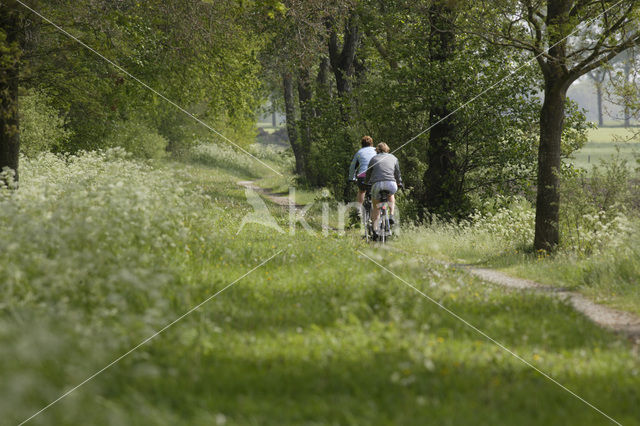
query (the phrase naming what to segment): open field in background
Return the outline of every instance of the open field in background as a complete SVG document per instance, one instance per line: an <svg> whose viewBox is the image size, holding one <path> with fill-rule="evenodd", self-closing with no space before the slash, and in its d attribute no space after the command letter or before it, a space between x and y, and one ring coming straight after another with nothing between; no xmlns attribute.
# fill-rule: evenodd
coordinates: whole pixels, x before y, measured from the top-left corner
<svg viewBox="0 0 640 426"><path fill-rule="evenodd" d="M285 127L285 123L280 123L275 127L274 128L271 121L266 121L264 122L257 122L256 127L261 128L266 132L269 133L273 133L273 132L282 128Z"/></svg>
<svg viewBox="0 0 640 426"><path fill-rule="evenodd" d="M579 151L575 153L573 163L578 167L590 169L594 164L599 165L601 160L610 160L613 155L616 155L619 148L620 158L627 160L630 167L635 167L636 163L634 153L640 153L640 142L636 140L628 142L623 142L629 139L632 134L629 130L622 127L603 127L589 130L589 142ZM640 128L634 128L637 132Z"/></svg>
<svg viewBox="0 0 640 426"><path fill-rule="evenodd" d="M631 134L629 130L622 127L614 127L612 126L593 129L589 130L589 142L579 151L574 154L572 162L578 167L589 169L595 164L599 165L601 160L610 160L612 156L617 154L619 149L620 158L627 160L630 167L635 167L636 162L634 153L640 153L640 141L634 140L627 142ZM271 122L258 122L257 126L269 134L273 133L277 130L283 128L283 125L273 128ZM618 121L610 123L619 125ZM640 130L640 128L635 128L636 130Z"/></svg>
<svg viewBox="0 0 640 426"><path fill-rule="evenodd" d="M505 290L433 262L425 253L413 254L364 244L355 230L344 235L298 232L291 235L250 223L238 234L243 217L252 211L236 181L252 178L287 186L230 151L214 147L199 150L188 163L165 162L150 166L118 157L87 155L67 163L50 156L24 163L21 196L0 200L0 249L9 255L0 258L0 279L6 290L0 295L0 406L3 422L15 425L156 331L281 249L285 252L33 420L32 425L77 424L239 425L258 424L416 424L481 425L608 424L607 419L479 335L358 254L360 249L510 348L623 424L640 424L640 361L627 340L598 328L566 305L546 296ZM288 210L267 202L276 221L287 230ZM413 233L393 244L409 249ZM271 151L260 157L283 168ZM311 225L319 232L317 212L309 212Z"/></svg>

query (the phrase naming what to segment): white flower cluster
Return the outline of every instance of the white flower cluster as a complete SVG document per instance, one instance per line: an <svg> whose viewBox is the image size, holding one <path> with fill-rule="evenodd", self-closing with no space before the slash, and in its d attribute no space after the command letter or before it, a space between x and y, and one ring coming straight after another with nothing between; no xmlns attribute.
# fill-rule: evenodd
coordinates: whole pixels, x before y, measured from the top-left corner
<svg viewBox="0 0 640 426"><path fill-rule="evenodd" d="M528 201L519 197L513 197L507 198L499 197L498 201L493 199L492 204L496 203L503 206L492 210L489 205L485 206L486 213L477 212L467 221L460 224L459 233L467 237L474 236L472 240L489 242L502 249L516 249L530 247L533 243L535 231L535 211ZM606 248L615 248L624 243L632 231L633 225L622 207L614 207L608 212L602 211L581 213L574 217L570 217L565 211L561 217L561 251L585 255L596 253Z"/></svg>
<svg viewBox="0 0 640 426"><path fill-rule="evenodd" d="M606 248L616 248L625 243L634 230L632 221L627 216L622 208L617 209L615 205L611 212L600 211L581 214L572 221L566 220L563 228L563 245L565 249L575 253L587 255L597 253Z"/></svg>
<svg viewBox="0 0 640 426"><path fill-rule="evenodd" d="M505 248L513 248L524 247L533 243L535 218L535 211L525 199L518 197L507 199L500 197L502 206L492 213L484 213L476 212L471 218L466 227L466 232L485 234L501 241Z"/></svg>
<svg viewBox="0 0 640 426"><path fill-rule="evenodd" d="M21 158L20 190L0 189L0 280L6 289L0 299L0 305L15 306L30 303L30 299L57 300L62 304L78 302L85 295L88 301L137 291L147 292L166 283L169 278L166 266L177 251L176 247L183 249L193 239L191 223L197 220L197 210L202 208L205 196L187 186L170 168L155 169L149 164L132 160L123 149L113 149L103 152L93 152L70 156L44 154L33 159ZM127 305L130 301L112 299L106 306Z"/></svg>

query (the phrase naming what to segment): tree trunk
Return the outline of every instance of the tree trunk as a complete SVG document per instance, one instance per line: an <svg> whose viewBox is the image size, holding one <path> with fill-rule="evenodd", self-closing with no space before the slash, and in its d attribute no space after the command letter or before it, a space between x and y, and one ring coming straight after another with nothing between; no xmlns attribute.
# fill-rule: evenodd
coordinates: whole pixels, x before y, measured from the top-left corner
<svg viewBox="0 0 640 426"><path fill-rule="evenodd" d="M339 38L335 26L330 23L330 35L328 40L329 54L329 60L335 76L337 91L340 98L341 114L344 122L349 123L351 114L348 96L352 90L352 78L355 71L354 63L357 48L360 38L360 32L357 23L356 13L352 12L345 24L342 49L339 48Z"/></svg>
<svg viewBox="0 0 640 426"><path fill-rule="evenodd" d="M300 135L300 143L301 153L305 167L306 178L311 178L310 171L306 166L309 162L310 149L311 143L311 121L313 114L313 110L312 99L313 91L310 79L311 79L309 69L302 69L299 74L298 81L298 92L300 112L300 123L299 127Z"/></svg>
<svg viewBox="0 0 640 426"><path fill-rule="evenodd" d="M313 115L316 119L322 115L322 105L331 98L330 74L331 68L328 57L322 57L318 70L316 82L316 96L319 102L317 102L313 109Z"/></svg>
<svg viewBox="0 0 640 426"><path fill-rule="evenodd" d="M304 158L301 149L300 141L298 135L297 122L295 104L295 97L293 80L293 76L289 73L283 73L283 83L286 121L287 131L289 139L295 158L295 172L299 175L303 175L305 170L304 163Z"/></svg>
<svg viewBox="0 0 640 426"><path fill-rule="evenodd" d="M561 143L565 113L565 104L568 85L561 79L550 76L545 79L545 97L540 116L540 142L538 160L538 168L537 195L534 246L536 250L553 251L558 245L560 241L559 234L559 174L561 166Z"/></svg>
<svg viewBox="0 0 640 426"><path fill-rule="evenodd" d="M6 37L5 41L0 39L0 45L3 49L3 53L0 59L0 172L6 169L11 169L15 173L14 180L18 181L18 169L20 134L19 127L18 94L21 50L20 43L20 17L18 4L13 1L4 1L0 6L0 34L4 33Z"/></svg>
<svg viewBox="0 0 640 426"><path fill-rule="evenodd" d="M631 72L631 63L632 59L631 52L627 50L627 57L624 66L625 81L625 85L629 85L629 79ZM629 105L630 101L626 96L624 102L624 127L629 129L630 125L630 118L631 114Z"/></svg>
<svg viewBox="0 0 640 426"><path fill-rule="evenodd" d="M599 127L602 127L604 122L603 119L603 100L602 85L598 83L597 84L597 99L598 119L598 123Z"/></svg>
<svg viewBox="0 0 640 426"><path fill-rule="evenodd" d="M328 58L323 56L320 63L318 71L317 82L318 86L322 87L324 89L328 90L329 86L329 80L330 64Z"/></svg>
<svg viewBox="0 0 640 426"><path fill-rule="evenodd" d="M454 138L455 127L450 117L433 127L430 132L427 150L427 169L423 178L425 190L423 203L431 213L448 214L454 214L462 205L462 193L459 189L456 167L456 154L451 145ZM444 70L445 65L452 59L455 53L455 34L453 29L452 12L449 8L440 4L432 6L429 13L431 22L430 47L430 54L433 61L443 68L439 75L440 80L439 84L442 95L441 103L432 106L430 114L430 123L433 125L451 113L451 107L448 99L451 88L450 78Z"/></svg>

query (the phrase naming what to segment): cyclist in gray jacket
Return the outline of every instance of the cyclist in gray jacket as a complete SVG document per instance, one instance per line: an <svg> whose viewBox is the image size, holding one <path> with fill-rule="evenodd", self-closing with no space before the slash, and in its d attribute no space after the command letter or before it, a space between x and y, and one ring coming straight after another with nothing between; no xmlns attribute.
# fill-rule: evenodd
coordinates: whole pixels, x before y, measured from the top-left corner
<svg viewBox="0 0 640 426"><path fill-rule="evenodd" d="M378 223L380 215L379 203L380 199L380 191L386 191L389 193L388 202L389 203L390 223L394 225L395 195L398 189L403 187L398 160L394 155L389 153L389 146L385 143L379 143L376 148L378 154L370 160L366 176L366 182L372 185L371 193L373 202L372 221L374 230L378 229Z"/></svg>

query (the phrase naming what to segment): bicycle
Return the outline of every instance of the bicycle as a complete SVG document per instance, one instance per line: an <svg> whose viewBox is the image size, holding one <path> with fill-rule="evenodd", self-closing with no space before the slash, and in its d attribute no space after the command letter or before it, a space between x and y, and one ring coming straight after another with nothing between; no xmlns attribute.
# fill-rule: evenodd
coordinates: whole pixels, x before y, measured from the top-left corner
<svg viewBox="0 0 640 426"><path fill-rule="evenodd" d="M385 243L393 234L391 227L389 209L388 199L391 194L387 191L381 191L380 194L379 206L380 212L380 228L381 232L376 233L373 227L373 223L371 219L372 205L373 207L371 191L372 185L370 184L365 184L366 190L365 195L365 199L362 205L361 212L361 217L364 234L363 238L368 242L371 241L378 241Z"/></svg>
<svg viewBox="0 0 640 426"><path fill-rule="evenodd" d="M383 245L393 234L391 228L388 199L391 192L385 191L381 191L380 194L379 206L380 212L380 226L378 234L378 238Z"/></svg>
<svg viewBox="0 0 640 426"><path fill-rule="evenodd" d="M362 223L364 230L364 239L368 242L373 239L374 235L373 230L373 225L371 219L372 202L371 193L371 189L372 185L365 184L366 188L365 199L362 205L361 211L361 215Z"/></svg>

